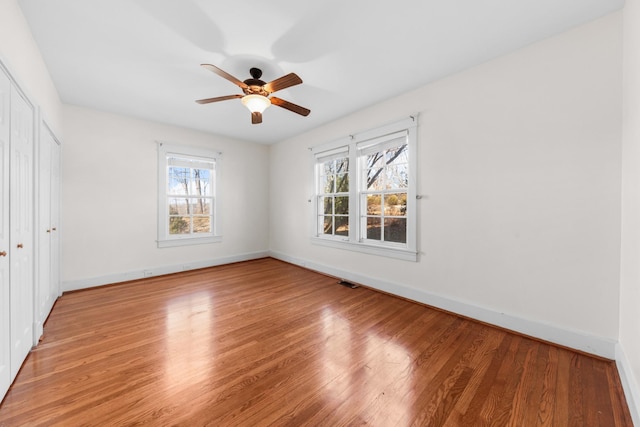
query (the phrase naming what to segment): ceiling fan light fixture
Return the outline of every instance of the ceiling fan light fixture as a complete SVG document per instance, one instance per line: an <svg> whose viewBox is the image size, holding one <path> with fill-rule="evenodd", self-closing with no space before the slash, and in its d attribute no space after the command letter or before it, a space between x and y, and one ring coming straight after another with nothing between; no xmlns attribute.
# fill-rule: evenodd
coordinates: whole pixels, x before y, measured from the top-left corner
<svg viewBox="0 0 640 427"><path fill-rule="evenodd" d="M261 113L265 110L271 105L271 101L266 97L261 95L253 94L244 96L241 100L242 104L246 106L252 113L258 112Z"/></svg>

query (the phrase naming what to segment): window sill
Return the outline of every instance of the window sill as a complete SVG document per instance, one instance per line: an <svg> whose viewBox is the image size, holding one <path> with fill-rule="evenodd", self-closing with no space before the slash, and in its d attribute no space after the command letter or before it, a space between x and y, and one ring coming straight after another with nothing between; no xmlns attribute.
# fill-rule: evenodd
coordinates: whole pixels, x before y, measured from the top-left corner
<svg viewBox="0 0 640 427"><path fill-rule="evenodd" d="M158 248L173 247L186 246L204 244L217 243L222 241L222 236L209 236L205 237L197 237L181 238L162 240L157 240Z"/></svg>
<svg viewBox="0 0 640 427"><path fill-rule="evenodd" d="M357 243L349 241L316 237L312 237L311 242L318 245L348 250L402 260L417 262L417 252L402 248L395 248L363 243Z"/></svg>

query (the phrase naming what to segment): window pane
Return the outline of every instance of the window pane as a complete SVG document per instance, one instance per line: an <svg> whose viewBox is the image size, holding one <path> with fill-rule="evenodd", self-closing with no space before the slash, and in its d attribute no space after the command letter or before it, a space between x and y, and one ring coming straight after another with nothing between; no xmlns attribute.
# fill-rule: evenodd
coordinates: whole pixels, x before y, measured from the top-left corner
<svg viewBox="0 0 640 427"><path fill-rule="evenodd" d="M385 241L401 243L406 243L406 218L385 218L384 226L384 239Z"/></svg>
<svg viewBox="0 0 640 427"><path fill-rule="evenodd" d="M349 185L348 174L339 174L335 176L336 182L336 187L335 192L348 192L349 190Z"/></svg>
<svg viewBox="0 0 640 427"><path fill-rule="evenodd" d="M322 193L333 193L334 191L334 177L333 175L330 175L326 176L321 176L320 179L320 187L319 192Z"/></svg>
<svg viewBox="0 0 640 427"><path fill-rule="evenodd" d="M193 169L194 178L193 181L193 185L191 189L191 194L198 196L211 196L210 175L210 170L204 169Z"/></svg>
<svg viewBox="0 0 640 427"><path fill-rule="evenodd" d="M211 233L211 216L197 216L193 218L193 233Z"/></svg>
<svg viewBox="0 0 640 427"><path fill-rule="evenodd" d="M324 216L323 219L323 228L322 233L332 235L333 233L333 225L332 216Z"/></svg>
<svg viewBox="0 0 640 427"><path fill-rule="evenodd" d="M379 168L377 169L371 169L367 170L366 183L366 188L369 190L380 190L384 189L384 175L383 173L384 169Z"/></svg>
<svg viewBox="0 0 640 427"><path fill-rule="evenodd" d="M335 172L339 174L348 172L349 168L349 159L350 158L346 157L345 158L341 158L336 160Z"/></svg>
<svg viewBox="0 0 640 427"><path fill-rule="evenodd" d="M189 215L189 206L188 199L180 198L173 198L169 200L169 215Z"/></svg>
<svg viewBox="0 0 640 427"><path fill-rule="evenodd" d="M381 240L381 219L374 217L367 217L367 223L366 238L374 240Z"/></svg>
<svg viewBox="0 0 640 427"><path fill-rule="evenodd" d="M323 206L324 206L323 213L329 215L333 214L333 198L331 197L323 197L324 201Z"/></svg>
<svg viewBox="0 0 640 427"><path fill-rule="evenodd" d="M367 215L381 215L381 206L382 194L372 194L367 196Z"/></svg>
<svg viewBox="0 0 640 427"><path fill-rule="evenodd" d="M344 196L340 196L335 198L335 214L340 215L348 215L349 211L349 197Z"/></svg>
<svg viewBox="0 0 640 427"><path fill-rule="evenodd" d="M334 170L334 161L332 160L330 161L324 162L322 165L322 169L321 174L325 175L329 175L333 174Z"/></svg>
<svg viewBox="0 0 640 427"><path fill-rule="evenodd" d="M386 168L386 189L407 188L408 186L408 166L409 165L405 164L390 166Z"/></svg>
<svg viewBox="0 0 640 427"><path fill-rule="evenodd" d="M184 195L188 194L188 189L190 181L190 168L169 167L168 179L168 188L169 194L180 195Z"/></svg>
<svg viewBox="0 0 640 427"><path fill-rule="evenodd" d="M407 198L406 193L397 193L395 194L388 194L384 195L384 205L385 203L384 212L384 216L406 216L406 200Z"/></svg>
<svg viewBox="0 0 640 427"><path fill-rule="evenodd" d="M191 213L199 215L207 215L211 213L211 199L198 198L200 199L191 199Z"/></svg>
<svg viewBox="0 0 640 427"><path fill-rule="evenodd" d="M185 217L179 216L181 217L169 217L169 233L173 235L180 234L190 234L190 217Z"/></svg>
<svg viewBox="0 0 640 427"><path fill-rule="evenodd" d="M381 152L377 152L367 156L367 168L375 168L380 167L384 165L383 159L383 155Z"/></svg>
<svg viewBox="0 0 640 427"><path fill-rule="evenodd" d="M348 236L349 226L349 220L348 216L336 216L335 219L335 234L338 235L344 236Z"/></svg>
<svg viewBox="0 0 640 427"><path fill-rule="evenodd" d="M407 162L407 149L406 151L407 145L405 144L395 148L391 148L385 151L385 164L398 163L402 163Z"/></svg>

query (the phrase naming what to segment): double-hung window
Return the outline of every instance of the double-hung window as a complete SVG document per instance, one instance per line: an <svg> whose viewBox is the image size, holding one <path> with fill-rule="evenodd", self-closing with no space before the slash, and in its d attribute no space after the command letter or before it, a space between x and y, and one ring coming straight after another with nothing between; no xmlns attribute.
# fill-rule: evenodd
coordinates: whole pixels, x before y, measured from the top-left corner
<svg viewBox="0 0 640 427"><path fill-rule="evenodd" d="M217 193L216 195L217 171L219 166L220 154L210 150L159 143L158 147L159 193L158 246L163 247L216 242L221 240L219 233L219 223L216 213Z"/></svg>
<svg viewBox="0 0 640 427"><path fill-rule="evenodd" d="M317 215L317 228L319 233L325 236L348 236L349 232L349 161L348 152L341 148L324 154L317 159L318 187L317 202L318 206Z"/></svg>
<svg viewBox="0 0 640 427"><path fill-rule="evenodd" d="M315 186L313 239L315 243L408 260L417 260L416 220L417 216L416 191L416 117L411 118L379 128L357 134L341 140L313 148Z"/></svg>

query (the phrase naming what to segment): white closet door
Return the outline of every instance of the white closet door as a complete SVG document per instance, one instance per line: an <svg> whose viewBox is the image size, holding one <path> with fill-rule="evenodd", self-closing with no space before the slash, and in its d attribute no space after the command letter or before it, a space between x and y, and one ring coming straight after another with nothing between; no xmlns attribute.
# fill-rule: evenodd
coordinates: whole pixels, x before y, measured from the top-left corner
<svg viewBox="0 0 640 427"><path fill-rule="evenodd" d="M45 126L41 124L40 136L38 147L38 217L36 231L36 236L38 244L36 299L36 343L43 333L43 325L52 303L50 299L51 275L51 216L51 185L50 181L51 171L51 138Z"/></svg>
<svg viewBox="0 0 640 427"><path fill-rule="evenodd" d="M36 231L38 242L38 262L36 294L36 336L35 345L43 333L43 325L59 295L59 286L58 224L59 216L58 212L59 182L59 144L48 127L42 122L39 142L38 175L38 217Z"/></svg>
<svg viewBox="0 0 640 427"><path fill-rule="evenodd" d="M34 243L33 223L34 218L33 201L33 148L34 112L32 107L12 85L11 91L10 126L10 150L11 154L10 173L10 244L10 273L11 329L11 378L14 378L32 346L33 340L34 305L33 273Z"/></svg>
<svg viewBox="0 0 640 427"><path fill-rule="evenodd" d="M10 132L9 127L10 93L11 84L7 76L0 69L0 401L11 384L11 367L10 351L11 345L10 322L10 287L9 274L10 270L9 255L10 250L9 227L9 160L10 156L9 139Z"/></svg>
<svg viewBox="0 0 640 427"><path fill-rule="evenodd" d="M59 143L54 137L51 140L51 223L52 230L51 235L51 284L50 289L51 305L61 295L60 282L60 188L60 152L61 148Z"/></svg>

